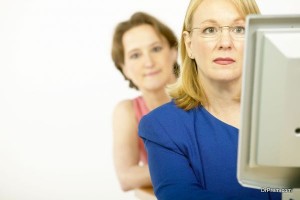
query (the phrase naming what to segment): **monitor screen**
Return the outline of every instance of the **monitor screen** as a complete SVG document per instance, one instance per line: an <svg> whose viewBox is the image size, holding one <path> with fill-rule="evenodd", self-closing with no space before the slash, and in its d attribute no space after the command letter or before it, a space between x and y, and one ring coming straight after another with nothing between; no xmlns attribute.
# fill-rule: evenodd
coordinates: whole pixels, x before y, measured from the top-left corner
<svg viewBox="0 0 300 200"><path fill-rule="evenodd" d="M255 188L300 188L300 15L287 15L283 16L275 15L271 16L257 15L249 15L246 21L245 56L243 70L243 81L241 101L241 127L239 135L238 164L237 176L239 181L243 186Z"/></svg>

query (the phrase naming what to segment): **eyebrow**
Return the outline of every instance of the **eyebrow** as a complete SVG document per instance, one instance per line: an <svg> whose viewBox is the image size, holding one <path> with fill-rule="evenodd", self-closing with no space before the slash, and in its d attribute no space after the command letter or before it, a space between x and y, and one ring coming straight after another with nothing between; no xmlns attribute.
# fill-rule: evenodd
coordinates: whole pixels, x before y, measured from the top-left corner
<svg viewBox="0 0 300 200"><path fill-rule="evenodd" d="M151 47L150 48L156 45L161 45L164 43L160 41L154 41L154 42L147 45L147 47ZM134 48L130 50L126 53L129 54L134 53L138 51L139 51L140 48Z"/></svg>
<svg viewBox="0 0 300 200"><path fill-rule="evenodd" d="M212 19L209 19L202 21L200 24L208 23L219 24L217 21L217 20ZM245 22L244 18L238 18L234 20L233 23L241 22Z"/></svg>

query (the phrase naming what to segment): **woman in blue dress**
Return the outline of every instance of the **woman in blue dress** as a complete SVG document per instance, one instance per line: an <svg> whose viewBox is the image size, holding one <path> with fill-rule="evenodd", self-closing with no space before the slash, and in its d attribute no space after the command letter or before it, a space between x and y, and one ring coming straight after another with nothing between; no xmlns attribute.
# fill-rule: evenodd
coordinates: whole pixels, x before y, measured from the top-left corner
<svg viewBox="0 0 300 200"><path fill-rule="evenodd" d="M191 0L185 17L182 34L180 48L182 63L181 73L178 81L170 88L169 92L173 100L151 112L142 119L139 126L139 135L143 138L148 154L148 160L152 183L154 187L155 194L159 200L193 200L208 199L276 200L281 199L281 193L263 193L259 190L244 187L239 184L236 176L237 165L238 132L240 124L240 102L243 56L245 29L245 17L249 14L258 14L259 10L254 0Z"/></svg>

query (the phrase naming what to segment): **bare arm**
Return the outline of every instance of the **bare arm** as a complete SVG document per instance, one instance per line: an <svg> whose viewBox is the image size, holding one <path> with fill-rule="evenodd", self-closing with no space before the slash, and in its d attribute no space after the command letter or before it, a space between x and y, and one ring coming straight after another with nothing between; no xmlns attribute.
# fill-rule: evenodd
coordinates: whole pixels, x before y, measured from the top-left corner
<svg viewBox="0 0 300 200"><path fill-rule="evenodd" d="M132 103L129 99L121 102L116 106L113 117L113 152L115 169L122 189L126 191L136 188L146 186L151 186L151 181L149 172L148 165L140 166L139 163L139 155L138 138L137 129L138 125L136 119Z"/></svg>

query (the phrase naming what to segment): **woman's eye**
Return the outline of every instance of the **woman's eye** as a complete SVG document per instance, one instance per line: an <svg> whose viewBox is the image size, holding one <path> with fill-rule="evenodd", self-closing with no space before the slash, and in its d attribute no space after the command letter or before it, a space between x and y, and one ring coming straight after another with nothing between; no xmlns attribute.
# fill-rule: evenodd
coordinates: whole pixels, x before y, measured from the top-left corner
<svg viewBox="0 0 300 200"><path fill-rule="evenodd" d="M136 59L140 57L140 54L139 53L135 53L130 55L130 59Z"/></svg>
<svg viewBox="0 0 300 200"><path fill-rule="evenodd" d="M162 48L161 46L157 46L152 49L154 52L159 52L163 49Z"/></svg>
<svg viewBox="0 0 300 200"><path fill-rule="evenodd" d="M204 34L213 34L217 32L217 28L215 27L206 27L208 28L204 28L203 31Z"/></svg>
<svg viewBox="0 0 300 200"><path fill-rule="evenodd" d="M245 27L241 26L236 26L233 28L233 32L240 34L244 34L245 32Z"/></svg>

